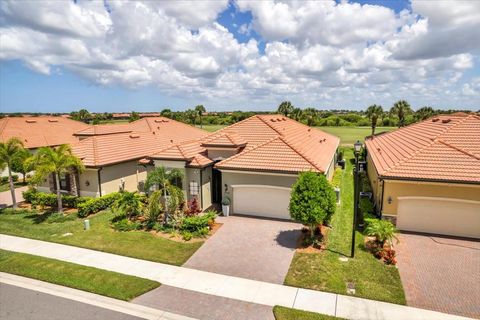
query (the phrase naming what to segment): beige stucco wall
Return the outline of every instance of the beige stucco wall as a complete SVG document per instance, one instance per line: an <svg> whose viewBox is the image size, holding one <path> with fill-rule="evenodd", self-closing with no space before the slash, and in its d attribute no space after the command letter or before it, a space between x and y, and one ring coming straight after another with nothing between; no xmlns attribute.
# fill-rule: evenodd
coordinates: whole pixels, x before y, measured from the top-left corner
<svg viewBox="0 0 480 320"><path fill-rule="evenodd" d="M147 170L144 166L138 165L137 160L122 163L103 167L100 173L101 179L101 186L102 196L114 192L118 192L121 184L121 179L123 178L125 182L125 190L131 192L135 191L139 191L138 188L140 182L144 182L146 178L147 174Z"/></svg>
<svg viewBox="0 0 480 320"><path fill-rule="evenodd" d="M333 177L335 169L336 157L337 156L334 156L331 161L325 175L328 180L331 181Z"/></svg>
<svg viewBox="0 0 480 320"><path fill-rule="evenodd" d="M297 175L276 175L272 174L250 173L252 172L246 173L229 172L221 169L222 175L222 199L225 195L225 183L227 186L229 195L233 205L232 185L245 185L249 184L254 185L267 185L274 186L291 188L291 187L298 177Z"/></svg>
<svg viewBox="0 0 480 320"><path fill-rule="evenodd" d="M372 187L372 191L377 210L379 210L381 205L382 197L382 193L381 195L383 181L382 181L378 178L378 174L371 158L370 154L368 154L367 157L367 172L371 187Z"/></svg>
<svg viewBox="0 0 480 320"><path fill-rule="evenodd" d="M79 175L79 184L80 196L84 196L95 197L99 196L98 178L97 169L93 169L87 168L83 173ZM87 180L89 185L87 187Z"/></svg>
<svg viewBox="0 0 480 320"><path fill-rule="evenodd" d="M226 148L222 149L218 148L208 148L208 157L211 159L225 159L230 157L236 154L237 153L237 149L235 148Z"/></svg>
<svg viewBox="0 0 480 320"><path fill-rule="evenodd" d="M406 197L410 196L423 197L438 197L469 200L480 201L480 185L453 184L445 183L433 183L419 182L403 181L385 180L382 214L391 215L396 215L398 206L398 197ZM393 198L391 204L387 203L389 197Z"/></svg>
<svg viewBox="0 0 480 320"><path fill-rule="evenodd" d="M202 170L202 185L203 209L205 209L211 206L212 204L211 184L212 174L212 167L207 167Z"/></svg>
<svg viewBox="0 0 480 320"><path fill-rule="evenodd" d="M190 194L190 182L194 181L198 183L199 189L199 196L202 196L201 200L199 197L199 205L204 209L208 208L211 204L211 166L203 169L197 168L186 168L186 178L184 182L184 190L187 196L188 201L194 196ZM201 179L199 178L201 174Z"/></svg>

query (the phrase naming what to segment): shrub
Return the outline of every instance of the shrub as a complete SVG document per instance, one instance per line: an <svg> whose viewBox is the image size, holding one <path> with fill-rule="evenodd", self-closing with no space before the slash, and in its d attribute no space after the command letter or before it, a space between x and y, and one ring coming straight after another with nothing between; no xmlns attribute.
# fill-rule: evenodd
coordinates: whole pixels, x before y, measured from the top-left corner
<svg viewBox="0 0 480 320"><path fill-rule="evenodd" d="M195 195L192 199L187 202L187 209L185 213L188 216L193 216L197 215L202 212L198 203L198 200L196 196Z"/></svg>
<svg viewBox="0 0 480 320"><path fill-rule="evenodd" d="M384 249L382 252L382 256L384 263L390 265L394 265L397 263L396 258L396 254L395 250L388 248L390 249Z"/></svg>
<svg viewBox="0 0 480 320"><path fill-rule="evenodd" d="M361 197L359 201L359 207L363 215L373 215L374 211L374 207L372 202L368 198L364 197Z"/></svg>
<svg viewBox="0 0 480 320"><path fill-rule="evenodd" d="M1 177L1 180L0 180L2 184L8 183L8 176Z"/></svg>
<svg viewBox="0 0 480 320"><path fill-rule="evenodd" d="M221 204L226 206L231 204L231 201L229 196L227 195L225 195L222 200L221 203Z"/></svg>
<svg viewBox="0 0 480 320"><path fill-rule="evenodd" d="M28 188L27 190L22 193L24 200L28 203L32 203L35 197L38 192L35 188Z"/></svg>
<svg viewBox="0 0 480 320"><path fill-rule="evenodd" d="M125 216L130 219L137 216L141 214L143 209L144 205L140 196L135 192L129 192L125 191L120 193L118 199L114 202L113 206L113 210Z"/></svg>
<svg viewBox="0 0 480 320"><path fill-rule="evenodd" d="M379 219L364 219L367 223L366 230L365 228L365 233L370 236L374 236L380 244L383 249L385 243L392 243L393 239L396 239L398 243L398 239L394 234L398 231L395 227L390 221Z"/></svg>
<svg viewBox="0 0 480 320"><path fill-rule="evenodd" d="M215 221L216 213L212 211L208 211L204 215L198 216L187 217L182 220L180 224L180 231L188 231L194 233L199 233L205 232L205 228L210 229L210 225L212 224L212 220ZM208 230L207 233L208 235Z"/></svg>
<svg viewBox="0 0 480 320"><path fill-rule="evenodd" d="M292 188L290 203L289 208L290 214L293 219L309 226L311 239L314 239L314 231L318 225L328 221L335 211L336 207L336 196L332 187L328 182L326 178L323 174L312 172L302 172Z"/></svg>
<svg viewBox="0 0 480 320"><path fill-rule="evenodd" d="M129 220L125 217L123 217L123 218L116 221L112 222L112 227L117 231L125 232L130 231L137 230L141 228L141 224L137 222L133 222Z"/></svg>
<svg viewBox="0 0 480 320"><path fill-rule="evenodd" d="M336 168L334 172L334 174L331 183L333 187L339 187L341 184L341 182L343 171L341 168Z"/></svg>
<svg viewBox="0 0 480 320"><path fill-rule="evenodd" d="M54 207L57 205L57 201L56 194L39 192L35 188L30 188L23 192L23 197L26 202L31 204L35 206L39 206L43 207L47 206ZM85 197L80 197L69 195L62 195L62 202L65 207L72 208L77 208L79 204L87 201L91 198Z"/></svg>
<svg viewBox="0 0 480 320"><path fill-rule="evenodd" d="M115 192L98 198L91 198L83 202L78 205L78 217L86 217L91 214L93 214L108 208L120 197L119 193Z"/></svg>
<svg viewBox="0 0 480 320"><path fill-rule="evenodd" d="M193 238L193 234L192 233L188 231L184 231L183 233L182 231L182 236L183 240L188 241L189 241Z"/></svg>
<svg viewBox="0 0 480 320"><path fill-rule="evenodd" d="M162 196L161 191L157 191L159 190L153 192L150 196L148 200L148 204L146 212L146 216L148 221L147 226L150 230L157 222L162 212L162 208L161 201Z"/></svg>
<svg viewBox="0 0 480 320"><path fill-rule="evenodd" d="M19 178L19 176L14 174L13 176L12 174L12 178L13 182L17 182Z"/></svg>

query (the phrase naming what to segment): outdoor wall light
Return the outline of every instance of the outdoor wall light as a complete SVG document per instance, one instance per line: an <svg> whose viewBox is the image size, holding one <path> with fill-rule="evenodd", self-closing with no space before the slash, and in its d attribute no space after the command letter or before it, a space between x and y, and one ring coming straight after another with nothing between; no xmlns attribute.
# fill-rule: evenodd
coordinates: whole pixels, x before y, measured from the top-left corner
<svg viewBox="0 0 480 320"><path fill-rule="evenodd" d="M391 204L392 202L393 201L391 196L388 196L387 200L388 204Z"/></svg>
<svg viewBox="0 0 480 320"><path fill-rule="evenodd" d="M85 185L88 187L90 184L91 183L87 180L86 179Z"/></svg>

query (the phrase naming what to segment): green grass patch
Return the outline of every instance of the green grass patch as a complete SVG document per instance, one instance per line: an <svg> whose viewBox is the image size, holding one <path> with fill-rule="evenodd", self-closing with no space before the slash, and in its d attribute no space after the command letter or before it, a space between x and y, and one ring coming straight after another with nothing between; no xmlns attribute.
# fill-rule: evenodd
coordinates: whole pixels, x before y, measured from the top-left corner
<svg viewBox="0 0 480 320"><path fill-rule="evenodd" d="M296 253L293 259L288 273L285 280L286 285L313 289L341 294L346 294L346 283L351 282L355 283L356 296L376 300L400 304L406 303L403 289L397 267L385 265L364 248L364 237L361 232L356 232L356 241L355 258L345 262L339 261L340 257L350 255L351 238L353 214L353 177L351 160L353 156L352 150L344 148L344 155L347 165L346 169L343 173L341 185L341 203L332 219L333 228L328 235L327 250L317 253Z"/></svg>
<svg viewBox="0 0 480 320"><path fill-rule="evenodd" d="M10 186L8 182L6 183L0 184L0 192L10 191ZM17 188L28 185L28 183L24 183L20 181L16 181L18 182L14 182L14 187Z"/></svg>
<svg viewBox="0 0 480 320"><path fill-rule="evenodd" d="M4 250L0 250L0 271L36 279L93 293L127 301L132 299L159 286L161 283L137 277L80 265L72 263L37 256L28 254L18 253Z"/></svg>
<svg viewBox="0 0 480 320"><path fill-rule="evenodd" d="M11 214L13 210L2 210L0 216L0 233L76 246L152 261L177 265L181 265L201 246L203 242L186 243L178 242L160 237L144 231L118 232L113 230L110 226L110 222L114 215L111 211L104 211L89 217L91 228L88 232L83 230L83 219L77 219L51 223L49 214L40 214L19 209L16 214ZM73 233L68 236L62 236L68 233Z"/></svg>
<svg viewBox="0 0 480 320"><path fill-rule="evenodd" d="M358 140L363 141L366 136L371 135L371 127L353 127L341 126L339 127L316 127L316 128L334 135L341 139L341 145L346 146L352 146L354 142ZM396 129L395 127L376 127L375 133L387 132Z"/></svg>
<svg viewBox="0 0 480 320"><path fill-rule="evenodd" d="M213 132L223 128L227 126L225 125L203 125L203 130L210 132ZM197 128L200 128L200 125L196 125Z"/></svg>
<svg viewBox="0 0 480 320"><path fill-rule="evenodd" d="M329 320L344 319L342 318L316 313L305 311L289 308L280 306L276 306L272 309L276 320Z"/></svg>

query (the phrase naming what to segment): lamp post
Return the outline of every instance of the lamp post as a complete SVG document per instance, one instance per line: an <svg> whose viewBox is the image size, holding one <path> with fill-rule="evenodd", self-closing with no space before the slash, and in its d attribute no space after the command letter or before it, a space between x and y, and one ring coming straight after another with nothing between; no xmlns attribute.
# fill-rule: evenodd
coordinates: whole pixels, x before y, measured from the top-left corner
<svg viewBox="0 0 480 320"><path fill-rule="evenodd" d="M359 192L358 188L359 175L358 177L359 171L359 162L358 160L360 152L362 147L362 143L361 142L357 140L357 141L354 145L355 164L354 173L354 212L353 219L352 234L351 257L352 258L354 257L355 249L355 234L357 221L358 207L358 200Z"/></svg>

